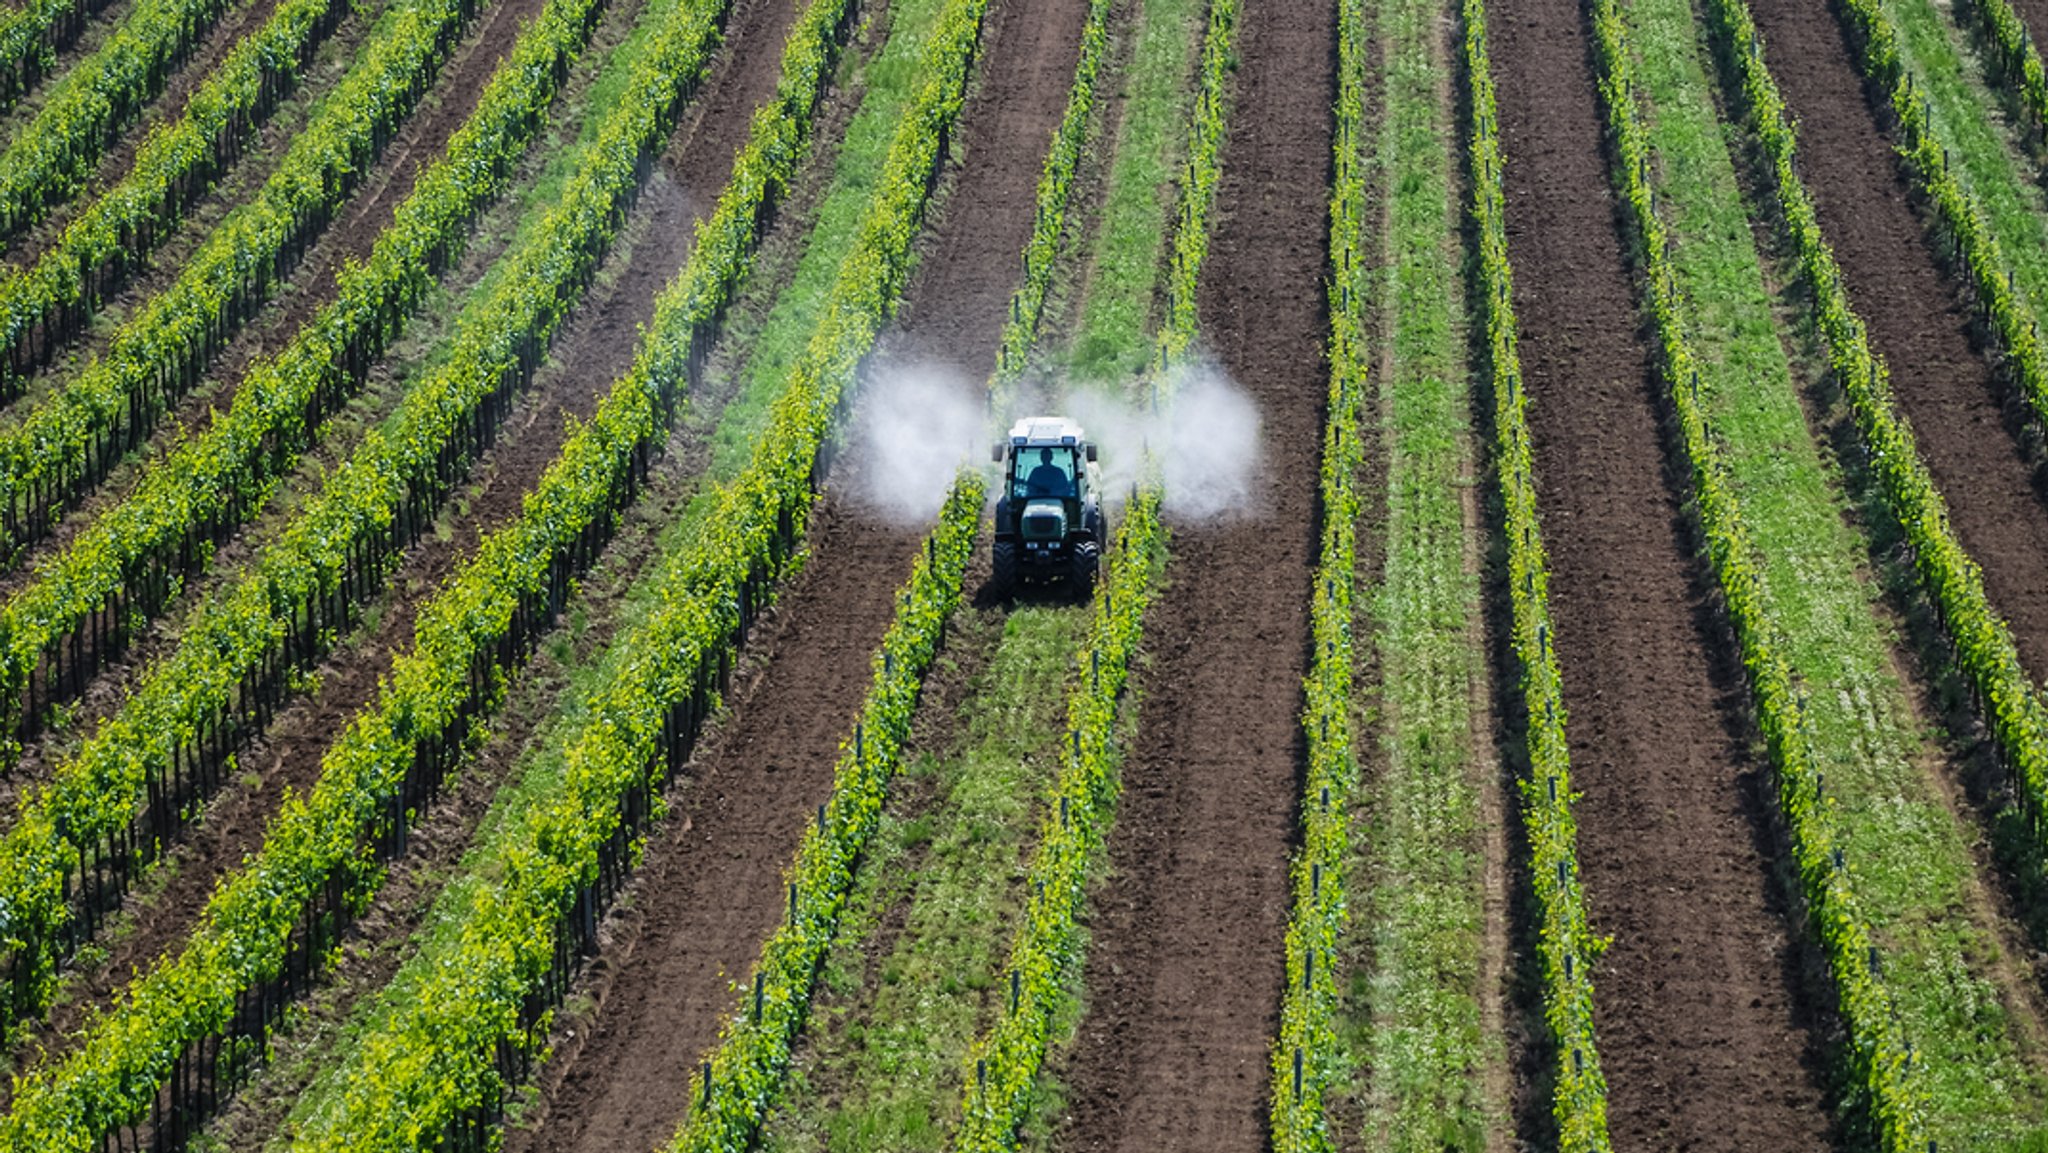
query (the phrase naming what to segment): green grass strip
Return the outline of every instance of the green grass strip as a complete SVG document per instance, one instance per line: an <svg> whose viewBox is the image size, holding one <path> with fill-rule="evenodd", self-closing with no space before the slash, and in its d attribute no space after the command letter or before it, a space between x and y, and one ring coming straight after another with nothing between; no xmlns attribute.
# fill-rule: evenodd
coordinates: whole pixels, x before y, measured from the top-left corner
<svg viewBox="0 0 2048 1153"><path fill-rule="evenodd" d="M1928 1134L1951 1148L2007 1147L2042 1124L2047 1089L2019 1052L2019 1032L1980 966L1999 951L1995 937L1967 914L1975 864L1952 811L1929 786L1922 767L1932 756L1892 661L1892 639L1873 612L1878 590L1861 572L1868 547L1849 525L1840 479L1825 466L1797 395L1708 79L1691 7L1683 0L1633 0L1629 16L1642 63L1637 75L1652 109L1657 200L1674 238L1670 251L1683 301L1682 328L1698 374L1697 396L1762 564L1762 602L1797 682L1816 687L1803 707L1816 771L1825 774L1839 846L1856 862L1855 885L1873 940L1885 958L1881 977L1922 1060Z"/></svg>
<svg viewBox="0 0 2048 1153"><path fill-rule="evenodd" d="M868 960L862 948L893 906L908 903L894 949L874 962L876 987L813 1027L812 1050L797 1071L821 1070L833 1085L829 1097L809 1089L810 1075L799 1075L794 1099L771 1120L761 1147L771 1153L937 1153L948 1141L963 1089L962 1064L997 986L1004 942L998 929L1021 913L1024 887L1016 873L1034 831L1035 801L1048 787L1065 745L1061 727L1066 696L1048 687L1064 684L1090 616L1061 607L1019 604L1003 615L997 649L956 711L962 734L956 746L924 754L904 770L909 776L935 776L940 799L915 820L896 817L877 840L876 855L850 907L840 945L826 962L822 979L830 988L854 994Z"/></svg>
<svg viewBox="0 0 2048 1153"><path fill-rule="evenodd" d="M1731 366L1746 374L1751 367L1729 358L1730 345L1755 357L1784 359L1768 314L1716 335L1712 361L1697 360L1687 337L1696 327L1676 261L1686 259L1694 282L1719 275L1729 292L1749 292L1740 252L1733 268L1708 266L1697 258L1746 235L1746 218L1714 235L1688 234L1692 255L1681 253L1657 210L1650 169L1655 153L1642 113L1628 26L1613 0L1601 0L1594 9L1600 92L1615 145L1617 179L1647 272L1645 307L1654 325L1663 375L1670 387L1682 450L1691 474L1694 505L1749 679L1760 728L1775 764L1777 789L1814 934L1831 972L1846 1038L1847 1078L1881 1147L1892 1153L1918 1153L1928 1139L1928 1083L1906 1035L1899 1004L1880 974L1883 964L1857 882L1924 847L1891 843L1849 865L1839 782L1829 789L1824 769L1845 759L1858 769L1856 751L1822 741L1794 655L1800 642L1786 636L1767 585L1771 562L1759 561L1758 533L1779 528L1744 515L1733 464L1718 438L1752 436L1761 427L1777 433L1777 446L1790 458L1781 472L1789 484L1802 484L1799 451L1813 453L1807 428L1772 429L1758 417L1759 400L1738 395L1723 381L1700 397L1700 376ZM1708 196L1686 185L1713 177L1690 166L1712 159L1688 127L1684 108L1667 99L1660 128L1671 149L1661 156L1680 195ZM1857 596L1834 624L1852 644L1871 613L1865 597ZM1689 51L1693 36L1660 32L1650 37L1649 53ZM1814 577L1825 581L1839 565L1823 551ZM1776 564L1807 562L1817 549L1797 541L1800 551ZM1771 349L1756 349L1749 331L1770 333ZM1770 394L1766 380L1748 391Z"/></svg>
<svg viewBox="0 0 2048 1153"><path fill-rule="evenodd" d="M1203 0L1139 0L1132 53L1121 83L1124 99L1104 198L1084 282L1086 293L1072 344L1072 366L1084 377L1100 381L1124 380L1145 367L1169 209L1166 190L1173 186L1183 152L1187 78L1194 62Z"/></svg>
<svg viewBox="0 0 2048 1153"><path fill-rule="evenodd" d="M1867 78L1884 94L1897 120L1903 167L1933 207L1933 229L1960 264L2007 369L2039 426L2048 429L2048 349L2037 322L2048 302L2048 207L2040 187L2020 175L2011 142L1992 118L1990 94L1978 83L1956 41L1957 30L1925 0L1838 0L1837 7Z"/></svg>
<svg viewBox="0 0 2048 1153"><path fill-rule="evenodd" d="M753 1001L723 1026L718 1046L704 1065L703 1090L667 1149L674 1153L713 1153L750 1147L767 1112L784 1090L792 1043L807 1022L819 967L837 930L886 799L915 710L918 694L947 622L959 604L962 579L983 511L984 481L970 470L959 477L898 601L896 617L872 661L874 680L852 732L841 744L832 792L818 824L806 830L785 883L794 891L808 895L811 915L793 918L773 931L753 972Z"/></svg>
<svg viewBox="0 0 2048 1153"><path fill-rule="evenodd" d="M2011 272L2016 276L2032 313L2037 317L2048 309L2048 200L2036 184L2022 174L1994 104L1971 65L1954 22L1929 0L1878 0L1898 33L1897 47L1930 116L1931 133L1946 153L1947 166L1958 175L1995 231Z"/></svg>
<svg viewBox="0 0 2048 1153"><path fill-rule="evenodd" d="M857 811L857 818L832 822L808 833L790 873L790 884L807 893L825 911L813 918L795 919L772 934L755 969L753 1013L730 1020L706 1066L704 1092L668 1147L674 1153L710 1153L754 1144L767 1113L784 1090L794 1039L807 1022L818 973L848 904L913 718L916 697L946 621L958 604L966 561L983 510L984 482L978 473L966 472L956 481L923 554L934 562L920 567L899 602L898 620L875 658L876 681L852 734L843 745L830 806ZM1035 226L1024 253L1024 281L1013 294L1009 317L1000 336L997 366L988 387L992 399L1007 394L1026 364L1038 330L1093 96L1093 85L1107 41L1106 22L1112 0L1095 0L1090 9L1066 114L1054 135L1034 203Z"/></svg>
<svg viewBox="0 0 2048 1153"><path fill-rule="evenodd" d="M1049 1043L1054 1016L1083 960L1080 914L1086 903L1088 876L1099 859L1114 811L1121 751L1114 738L1122 695L1139 642L1165 544L1157 485L1146 485L1129 504L1107 557L1091 609L1087 640L1074 658L1078 685L1068 700L1064 763L1039 823L1038 843L1029 867L1023 920L1008 952L1003 1004L996 1023L973 1045L963 1074L966 1084L961 1117L949 1147L969 1151L1015 1150Z"/></svg>
<svg viewBox="0 0 2048 1153"><path fill-rule="evenodd" d="M1814 298L1816 324L1827 348L1832 375L1842 388L1887 507L1910 546L1909 555L1955 653L1956 663L1972 685L1976 711L1994 734L2008 768L2021 784L2016 795L2022 809L2038 815L2048 779L2048 710L2021 663L2009 626L1989 602L1978 565L1965 551L1950 526L1947 504L1920 457L1911 427L1894 406L1886 364L1870 350L1864 322L1854 310L1811 199L1794 165L1796 138L1747 7L1739 0L1708 0L1719 56L1730 64L1740 83L1744 124L1762 146L1770 166L1770 185L1784 233L1798 257L1802 279Z"/></svg>
<svg viewBox="0 0 2048 1153"><path fill-rule="evenodd" d="M1438 0L1398 0L1382 8L1381 32L1391 54L1379 168L1387 174L1390 267L1382 290L1392 372L1379 382L1381 438L1386 464L1385 570L1370 609L1376 621L1383 764L1373 794L1367 844L1371 890L1361 894L1370 961L1369 1090L1364 1124L1392 1151L1483 1150L1506 1103L1486 1098L1486 1071L1505 1062L1498 1037L1487 1037L1481 1019L1485 917L1485 848L1480 807L1485 765L1475 756L1472 701L1485 664L1472 623L1479 606L1478 573L1467 570L1464 492L1471 416L1460 249L1450 186L1451 109L1439 98ZM1318 657L1337 651L1330 639L1350 622L1333 602ZM1326 565L1352 564L1351 541L1325 551ZM1325 509L1348 509L1352 502L1325 497ZM1351 702L1332 691L1332 711ZM1346 437L1339 457L1355 452Z"/></svg>
<svg viewBox="0 0 2048 1153"><path fill-rule="evenodd" d="M2003 83L2030 136L2048 134L2048 76L2027 26L2008 0L1962 0L1953 7L1959 18L1975 25L1981 39L1977 41L1979 57L1984 63L1987 83Z"/></svg>
<svg viewBox="0 0 2048 1153"><path fill-rule="evenodd" d="M1488 44L1484 0L1461 0L1467 113L1470 118L1468 168L1477 251L1478 304L1483 331L1484 369L1494 400L1494 462L1501 498L1511 619L1510 644L1520 673L1528 769L1520 784L1523 826L1530 853L1530 880L1536 907L1536 950L1545 1020L1553 1053L1550 1102L1560 1153L1604 1153L1612 1147L1607 1127L1606 1085L1595 1041L1591 963L1601 950L1588 925L1576 852L1576 828L1560 671L1551 639L1547 561L1539 521L1527 396L1521 382L1512 270L1507 246L1499 126Z"/></svg>
<svg viewBox="0 0 2048 1153"><path fill-rule="evenodd" d="M1043 787L1064 743L1046 708L1059 699L1045 692L1047 682L1059 680L1089 618L1078 612L1022 605L1005 615L1005 633L986 678L962 710L973 733L972 744L923 768L944 775L947 796L935 812L915 823L915 837L935 842L912 887L871 882L856 901L854 917L869 925L889 903L909 901L908 924L894 955L883 963L891 976L865 1011L857 1042L838 1032L828 1034L817 1059L841 1070L851 1085L830 1101L785 1112L768 1137L769 1148L813 1147L821 1140L833 1148L938 1149L947 1141L961 1094L960 1066L982 1014L983 995L994 986L998 955L987 927L1019 912L1022 887L1012 872L1029 828L1021 798ZM1042 308L1057 252L1067 193L1085 138L1112 0L1094 0L1083 36L1083 53L1067 110L1040 182L1037 234L1026 248L1027 285L1016 294L991 389L998 412L1029 355L1035 328L1025 324ZM1142 346L1121 352L1136 364L1146 359ZM905 846L891 844L882 851L899 856Z"/></svg>

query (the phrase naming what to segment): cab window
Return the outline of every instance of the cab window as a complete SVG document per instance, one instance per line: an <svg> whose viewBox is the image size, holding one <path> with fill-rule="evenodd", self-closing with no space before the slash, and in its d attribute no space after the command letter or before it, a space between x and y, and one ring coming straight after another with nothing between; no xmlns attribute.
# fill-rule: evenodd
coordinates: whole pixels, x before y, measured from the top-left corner
<svg viewBox="0 0 2048 1153"><path fill-rule="evenodd" d="M1071 446L1020 448L1015 452L1012 483L1012 499L1023 500L1038 498L1066 499L1075 496L1076 451Z"/></svg>

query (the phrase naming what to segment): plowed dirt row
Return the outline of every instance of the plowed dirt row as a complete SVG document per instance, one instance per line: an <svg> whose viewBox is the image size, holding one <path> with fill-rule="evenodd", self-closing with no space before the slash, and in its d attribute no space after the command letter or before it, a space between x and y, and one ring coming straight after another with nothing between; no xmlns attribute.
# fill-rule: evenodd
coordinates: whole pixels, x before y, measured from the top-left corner
<svg viewBox="0 0 2048 1153"><path fill-rule="evenodd" d="M638 348L638 328L652 317L655 297L679 269L697 218L715 202L757 107L771 95L779 73L781 46L799 5L794 0L740 0L728 21L725 45L702 90L706 97L682 119L632 217L633 250L573 317L532 393L520 400L497 447L476 468L479 479L463 494L466 513L451 519L450 532L414 544L390 579L374 624L321 663L317 692L292 704L240 759L261 776L223 796L176 855L172 874L136 925L89 978L95 1004L111 991L111 984L185 936L221 874L258 848L286 790L310 791L328 745L357 712L370 702L396 655L410 648L416 611L469 555L480 538L517 517L523 498L562 447L569 418L588 419L601 396L629 365Z"/></svg>
<svg viewBox="0 0 2048 1153"><path fill-rule="evenodd" d="M1797 989L1797 964L1772 876L1766 767L1748 753L1740 687L1721 657L1721 620L1708 598L1661 445L1659 402L1610 199L1582 9L1574 0L1504 0L1492 6L1510 238L1542 511L1551 550L1553 607L1578 789L1579 855L1594 929L1614 938L1593 979L1615 1147L1710 1150L1811 1149L1829 1143L1829 1122ZM1541 1131L1540 1094L1522 1129Z"/></svg>
<svg viewBox="0 0 2048 1153"><path fill-rule="evenodd" d="M828 173L859 94L828 87L817 115L813 147L762 241L755 267L708 369L705 393L694 396L651 467L648 482L592 572L579 582L575 607L515 678L483 744L455 779L453 792L422 817L369 914L354 924L339 964L321 991L308 1001L305 1019L276 1043L274 1062L213 1129L225 1149L263 1148L312 1078L324 1070L363 999L381 991L401 962L451 871L457 868L497 793L525 764L525 757L554 731L556 715L580 672L587 672L636 606L632 595L657 561L663 540L691 510L710 454L712 429L739 383L734 361L744 361L748 340L742 330L784 286L822 196L820 173ZM737 53L741 36L760 38L755 50L777 53L802 0L740 0L727 27L727 43ZM696 127L697 152L667 155L654 183L679 196L677 161L706 160L711 121L725 116L707 106L725 97L707 91L704 122ZM655 195L651 185L627 233L650 244L646 214ZM844 49L846 60L862 61L878 39L870 30ZM544 373L581 375L558 354ZM729 74L717 83L766 86L758 77ZM585 322L578 319L562 349L578 341ZM611 307L600 301L591 321Z"/></svg>
<svg viewBox="0 0 2048 1153"><path fill-rule="evenodd" d="M1205 338L1232 378L1258 402L1262 456L1248 509L1225 523L1176 524L1167 588L1150 613L1151 665L1140 674L1137 745L1127 759L1106 874L1098 890L1084 985L1087 1010L1065 1079L1072 1104L1056 1133L1055 1146L1069 1150L1192 1148L1253 1151L1263 1147L1269 1040L1277 1028L1289 855L1302 752L1297 720L1309 646L1307 608L1315 539L1315 492L1326 376L1322 298L1335 36L1333 5L1250 0L1240 15L1236 93L1200 303Z"/></svg>
<svg viewBox="0 0 2048 1153"><path fill-rule="evenodd" d="M1779 0L1752 0L1752 13L1765 38L1767 57L1799 129L1801 168L1855 304L1869 323L1871 347L1888 361L1898 404L1912 423L1925 461L1950 505L1952 522L1965 547L1980 564L1993 604L2010 622L2024 662L2037 679L2048 672L2048 511L2021 443L2003 430L2020 426L2017 411L2008 416L2009 390L1996 381L1986 359L1971 349L1970 312L1940 268L1911 203L1889 136L1880 129L1835 20L1825 6Z"/></svg>
<svg viewBox="0 0 2048 1153"><path fill-rule="evenodd" d="M650 842L646 863L605 961L582 981L595 1007L590 1017L562 1022L576 1038L557 1037L557 1059L541 1074L542 1096L533 1129L513 1133L507 1147L515 1152L654 1148L678 1124L678 1109L650 1107L650 1102L673 1102L734 1001L727 982L745 973L783 909L779 880L816 805L829 795L835 751L870 681L868 658L891 619L893 596L922 537L915 529L880 525L848 498L844 476L835 479L810 533L810 561L776 608L777 626L763 639L756 673L732 695L733 716L693 759L674 810ZM1032 189L1068 89L1087 5L1080 0L1036 4L998 0L983 31L979 77L954 138L962 147L944 210L928 238L891 348L948 360L976 378L990 370L1020 251L1033 226Z"/></svg>

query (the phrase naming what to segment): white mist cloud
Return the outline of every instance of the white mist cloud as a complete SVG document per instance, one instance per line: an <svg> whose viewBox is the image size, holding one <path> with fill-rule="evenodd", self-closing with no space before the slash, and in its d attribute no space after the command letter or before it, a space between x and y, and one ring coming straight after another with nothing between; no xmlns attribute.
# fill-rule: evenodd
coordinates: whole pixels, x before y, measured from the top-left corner
<svg viewBox="0 0 2048 1153"><path fill-rule="evenodd" d="M1011 413L998 425L991 422L982 383L970 381L955 367L930 361L873 366L866 376L850 426L845 476L850 497L860 507L897 525L923 526L936 516L960 466L986 460L989 444L1001 439L1014 420L1029 416L1067 416L1079 421L1099 450L1105 502L1119 505L1140 478L1148 450L1160 465L1166 514L1184 522L1251 515L1252 486L1261 460L1260 416L1255 402L1216 365L1197 362L1175 370L1160 407L1058 379L1021 382Z"/></svg>
<svg viewBox="0 0 2048 1153"><path fill-rule="evenodd" d="M986 452L988 420L982 391L954 368L933 363L885 366L867 375L852 423L848 453L852 495L857 504L900 525L921 526L936 518L958 468Z"/></svg>
<svg viewBox="0 0 2048 1153"><path fill-rule="evenodd" d="M1160 465L1166 514L1184 521L1203 521L1251 514L1252 484L1260 462L1260 416L1255 402L1216 365L1194 364L1176 370L1164 391L1166 398L1156 413L1149 405L1089 389L1067 389L1061 413L1078 420L1099 448L1105 490L1110 499L1120 501L1139 478L1148 449Z"/></svg>

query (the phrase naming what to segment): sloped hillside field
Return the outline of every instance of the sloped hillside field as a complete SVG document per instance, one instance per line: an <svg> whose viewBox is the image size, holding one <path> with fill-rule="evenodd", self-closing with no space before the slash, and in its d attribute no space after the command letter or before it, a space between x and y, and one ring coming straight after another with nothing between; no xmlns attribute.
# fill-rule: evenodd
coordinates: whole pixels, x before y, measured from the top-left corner
<svg viewBox="0 0 2048 1153"><path fill-rule="evenodd" d="M0 9L0 1061L0 1152L957 1153L2048 1150L2048 89L2038 0L28 0Z"/></svg>

